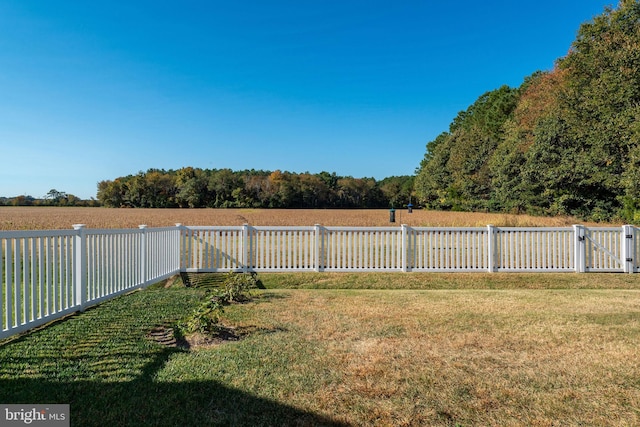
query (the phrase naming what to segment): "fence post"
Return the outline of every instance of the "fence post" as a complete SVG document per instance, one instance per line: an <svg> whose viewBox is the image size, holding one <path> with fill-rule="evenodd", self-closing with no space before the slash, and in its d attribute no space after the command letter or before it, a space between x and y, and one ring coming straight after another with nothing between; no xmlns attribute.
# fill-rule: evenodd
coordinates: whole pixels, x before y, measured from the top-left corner
<svg viewBox="0 0 640 427"><path fill-rule="evenodd" d="M635 273L635 227L631 225L622 225L623 230L622 251L622 259L625 273Z"/></svg>
<svg viewBox="0 0 640 427"><path fill-rule="evenodd" d="M315 224L314 227L315 246L314 253L314 269L317 273L323 270L321 266L321 259L324 247L322 242L323 238L322 228L320 224Z"/></svg>
<svg viewBox="0 0 640 427"><path fill-rule="evenodd" d="M491 273L496 271L495 268L495 227L489 223L487 226L487 271Z"/></svg>
<svg viewBox="0 0 640 427"><path fill-rule="evenodd" d="M408 239L408 227L406 224L402 224L401 227L402 240L401 245L402 254L401 255L401 269L404 273L408 271L408 252L409 248Z"/></svg>
<svg viewBox="0 0 640 427"><path fill-rule="evenodd" d="M183 228L184 228L182 223L175 223L176 228L178 228L179 232L177 240L177 246L175 249L177 252L178 261L177 263L179 271L181 272L187 268L186 253L187 248L186 247L186 240L183 235Z"/></svg>
<svg viewBox="0 0 640 427"><path fill-rule="evenodd" d="M140 254L139 252L140 260L140 279L142 288L147 286L147 264L148 260L147 239L147 225L139 225L139 229L141 230L140 249Z"/></svg>
<svg viewBox="0 0 640 427"><path fill-rule="evenodd" d="M251 244L251 239L249 233L249 228L250 228L248 223L244 223L242 230L243 251L242 260L242 272L246 274L249 270L249 263L250 249L249 245Z"/></svg>
<svg viewBox="0 0 640 427"><path fill-rule="evenodd" d="M581 225L574 225L574 246L575 262L574 264L575 272L580 273L584 273L586 270L586 248L585 227Z"/></svg>
<svg viewBox="0 0 640 427"><path fill-rule="evenodd" d="M74 273L73 277L75 298L75 304L80 307L80 311L84 311L87 300L87 262L86 245L85 224L74 224L73 227L76 232L74 239Z"/></svg>

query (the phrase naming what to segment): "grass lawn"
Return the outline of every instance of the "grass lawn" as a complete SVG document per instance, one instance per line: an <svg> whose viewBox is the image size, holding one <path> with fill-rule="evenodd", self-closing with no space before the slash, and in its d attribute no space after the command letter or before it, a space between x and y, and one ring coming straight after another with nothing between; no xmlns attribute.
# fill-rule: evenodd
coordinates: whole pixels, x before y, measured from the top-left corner
<svg viewBox="0 0 640 427"><path fill-rule="evenodd" d="M640 294L637 275L403 274L303 274L260 275L266 289L255 291L253 301L225 308L224 319L243 339L202 347L182 348L163 345L147 337L157 326L172 325L195 308L202 291L179 286L147 289L111 301L0 346L0 403L71 403L71 425L84 426L155 425L180 426L203 425L437 425L447 426L506 425L640 425Z"/></svg>

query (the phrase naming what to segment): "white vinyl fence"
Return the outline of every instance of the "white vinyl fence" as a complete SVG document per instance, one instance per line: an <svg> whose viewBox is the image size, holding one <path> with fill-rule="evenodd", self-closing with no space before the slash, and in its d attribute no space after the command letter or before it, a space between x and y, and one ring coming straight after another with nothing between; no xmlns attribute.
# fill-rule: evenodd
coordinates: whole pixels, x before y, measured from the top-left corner
<svg viewBox="0 0 640 427"><path fill-rule="evenodd" d="M175 227L148 229L142 225L140 229L119 230L105 229L87 229L78 224L73 230L0 232L0 339L22 332L132 290L166 278L179 272L180 229Z"/></svg>
<svg viewBox="0 0 640 427"><path fill-rule="evenodd" d="M588 228L579 225L561 228L501 228L492 226L469 228L393 227L270 227L266 226L188 227L177 223L177 227L125 229L89 229L77 224L73 230L38 231L0 231L0 340L127 292L167 278L180 272L286 272L301 271L334 272L383 271L430 272L638 272L638 228L632 226Z"/></svg>
<svg viewBox="0 0 640 427"><path fill-rule="evenodd" d="M181 270L188 272L216 272L243 271L248 272L323 271L332 272L365 271L445 272L460 271L512 272L635 272L639 266L635 255L638 249L637 229L632 226L587 228L583 226L552 228L475 227L471 228L391 227L278 227L243 225L223 227L183 227L182 239Z"/></svg>

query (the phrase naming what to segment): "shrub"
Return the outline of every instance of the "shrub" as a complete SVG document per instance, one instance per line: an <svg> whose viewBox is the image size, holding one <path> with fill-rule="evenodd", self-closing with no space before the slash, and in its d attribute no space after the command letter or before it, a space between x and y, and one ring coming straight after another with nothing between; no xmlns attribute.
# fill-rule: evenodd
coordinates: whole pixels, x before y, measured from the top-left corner
<svg viewBox="0 0 640 427"><path fill-rule="evenodd" d="M257 288L258 282L256 273L229 273L223 282L221 288L212 290L206 293L204 301L197 307L191 315L177 325L177 328L182 335L186 335L198 332L208 334L215 334L221 331L220 319L224 311L224 306L234 302L240 302L248 300L250 296L250 289Z"/></svg>
<svg viewBox="0 0 640 427"><path fill-rule="evenodd" d="M177 325L177 329L180 331L181 335L186 335L198 332L210 334L218 332L220 328L219 321L224 310L223 305L219 298L214 295L208 295L206 299L196 308L192 314Z"/></svg>
<svg viewBox="0 0 640 427"><path fill-rule="evenodd" d="M250 290L258 287L257 273L236 273L230 272L224 280L222 289L218 291L218 296L222 299L224 303L239 302L248 300L250 296Z"/></svg>

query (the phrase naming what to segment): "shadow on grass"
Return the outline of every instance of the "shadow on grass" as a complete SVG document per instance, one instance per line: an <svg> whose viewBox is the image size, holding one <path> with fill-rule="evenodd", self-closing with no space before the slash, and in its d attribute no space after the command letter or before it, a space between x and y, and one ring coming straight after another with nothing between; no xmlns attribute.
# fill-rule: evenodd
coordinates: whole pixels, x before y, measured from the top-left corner
<svg viewBox="0 0 640 427"><path fill-rule="evenodd" d="M292 297L288 294L284 293L279 293L264 291L256 297L252 297L252 302L259 304L260 303L272 302L274 300L279 300L288 299Z"/></svg>
<svg viewBox="0 0 640 427"><path fill-rule="evenodd" d="M281 426L344 426L340 422L231 387L216 379L214 368L203 362L193 364L193 381L186 378L171 380L158 380L158 376L169 360L188 352L178 347L170 347L153 342L148 335L155 326L173 323L192 310L198 300L198 295L189 289L175 290L158 289L139 292L112 300L87 311L0 345L0 404L32 404L49 403L70 404L72 426L210 426L214 425Z"/></svg>
<svg viewBox="0 0 640 427"><path fill-rule="evenodd" d="M58 381L54 378L47 379L27 378L28 370L23 369L16 373L19 379L0 379L0 403L6 404L69 403L71 408L71 426L199 426L222 425L260 426L347 426L342 423L277 402L255 396L226 386L214 381L158 382L154 380L155 373L162 368L173 353L185 351L180 349L166 348L155 355L154 359L143 368L139 377L129 381L89 381L81 379L74 381ZM12 364L27 366L38 365L38 360L17 357ZM5 378L8 374L6 365L2 370ZM97 363L87 359L85 363Z"/></svg>

